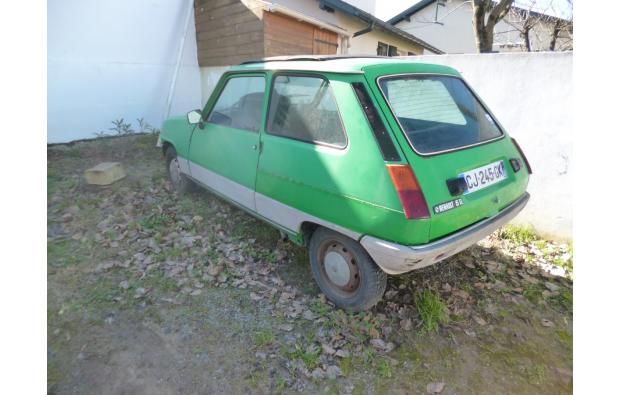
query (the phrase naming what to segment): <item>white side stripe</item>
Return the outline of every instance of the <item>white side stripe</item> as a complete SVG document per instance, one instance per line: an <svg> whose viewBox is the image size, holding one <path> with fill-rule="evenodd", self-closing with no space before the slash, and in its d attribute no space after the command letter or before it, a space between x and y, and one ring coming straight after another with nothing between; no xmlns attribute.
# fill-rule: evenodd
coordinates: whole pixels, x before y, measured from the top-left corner
<svg viewBox="0 0 620 395"><path fill-rule="evenodd" d="M297 233L301 233L301 225L305 222L309 222L317 224L333 230L348 236L356 240L360 240L361 234L309 214L264 195L256 192L225 177L211 171L193 162L181 158L179 161L182 172L208 187L216 191L234 202L243 206L247 209L256 213L274 223L284 228Z"/></svg>
<svg viewBox="0 0 620 395"><path fill-rule="evenodd" d="M332 223L319 218L292 207L259 193L255 193L256 211L262 216L275 223L299 233L303 222L311 222L331 229L357 240L361 237L361 234Z"/></svg>
<svg viewBox="0 0 620 395"><path fill-rule="evenodd" d="M189 160L189 168L191 177L203 184L211 188L237 203L252 211L256 211L254 200L254 190L253 190L209 170Z"/></svg>

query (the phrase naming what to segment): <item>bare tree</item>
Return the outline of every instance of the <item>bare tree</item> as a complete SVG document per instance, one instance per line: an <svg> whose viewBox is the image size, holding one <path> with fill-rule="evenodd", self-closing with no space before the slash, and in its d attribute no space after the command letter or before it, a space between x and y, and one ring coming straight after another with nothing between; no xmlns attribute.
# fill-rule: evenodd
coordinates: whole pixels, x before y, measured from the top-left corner
<svg viewBox="0 0 620 395"><path fill-rule="evenodd" d="M564 50L572 50L573 44L573 0L566 0L570 8L570 15L567 19L557 18L555 19L552 24L551 38L549 46L549 51ZM558 48L558 38L564 39L562 45Z"/></svg>
<svg viewBox="0 0 620 395"><path fill-rule="evenodd" d="M553 15L557 13L558 3L569 4L572 15L572 0L554 0L541 2L537 0L530 0L529 5L524 7L523 1L519 7L512 7L508 15L505 19L506 24L510 25L513 31L517 31L523 40L524 49L528 52L534 50L548 50L552 51L559 50L572 49L572 17L565 19ZM496 32L496 35L510 33L510 31ZM562 46L558 47L558 38L562 38ZM542 4L546 7L544 9L539 6Z"/></svg>
<svg viewBox="0 0 620 395"><path fill-rule="evenodd" d="M494 37L494 30L495 26L500 20L504 18L509 11L514 1L515 0L500 0L497 2L490 0L473 0L472 4L473 12L473 17L472 21L473 29L475 34L476 46L479 53L492 52Z"/></svg>

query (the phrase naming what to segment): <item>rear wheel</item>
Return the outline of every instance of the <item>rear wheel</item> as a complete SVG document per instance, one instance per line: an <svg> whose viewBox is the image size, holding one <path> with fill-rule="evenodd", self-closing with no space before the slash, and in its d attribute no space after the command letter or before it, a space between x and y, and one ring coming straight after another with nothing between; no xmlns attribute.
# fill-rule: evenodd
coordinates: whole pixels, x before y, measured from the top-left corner
<svg viewBox="0 0 620 395"><path fill-rule="evenodd" d="M186 175L181 172L179 161L176 151L173 147L169 147L166 151L165 155L168 174L172 183L174 187L178 192L182 194L188 192L192 186L192 182Z"/></svg>
<svg viewBox="0 0 620 395"><path fill-rule="evenodd" d="M367 310L381 300L387 284L387 275L378 267L359 243L343 235L325 228L319 228L313 233L309 247L309 252L313 275L323 293L338 307L355 311Z"/></svg>

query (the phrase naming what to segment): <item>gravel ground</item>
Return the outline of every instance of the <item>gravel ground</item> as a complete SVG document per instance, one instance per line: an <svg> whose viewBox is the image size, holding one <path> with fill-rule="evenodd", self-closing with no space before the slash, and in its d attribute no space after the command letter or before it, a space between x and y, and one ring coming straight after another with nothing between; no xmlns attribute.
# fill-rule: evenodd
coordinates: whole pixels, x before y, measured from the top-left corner
<svg viewBox="0 0 620 395"><path fill-rule="evenodd" d="M406 393L477 394L520 393L555 394L572 392L572 246L540 239L527 229L511 228L501 230L471 248L439 264L404 275L389 278L385 299L369 312L354 314L334 309L320 293L311 276L306 249L280 240L276 230L200 189L185 196L176 196L167 180L161 150L154 147L156 136L142 135L48 147L48 392L61 394L244 393ZM129 176L107 188L85 185L83 171L102 161L121 161Z"/></svg>

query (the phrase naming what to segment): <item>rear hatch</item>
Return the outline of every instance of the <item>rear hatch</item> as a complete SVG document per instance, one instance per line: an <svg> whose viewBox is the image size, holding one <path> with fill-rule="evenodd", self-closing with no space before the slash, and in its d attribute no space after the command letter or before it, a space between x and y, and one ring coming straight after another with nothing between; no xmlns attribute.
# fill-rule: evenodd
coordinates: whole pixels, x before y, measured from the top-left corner
<svg viewBox="0 0 620 395"><path fill-rule="evenodd" d="M441 66L407 63L406 65L390 66L395 72L386 73L385 66L380 70L366 70L366 77L408 162L413 170L426 200L431 220L429 241L438 239L496 214L518 198L525 192L528 180L528 171L518 150L488 109L453 69ZM510 159L518 159L522 167L516 171L511 164Z"/></svg>

